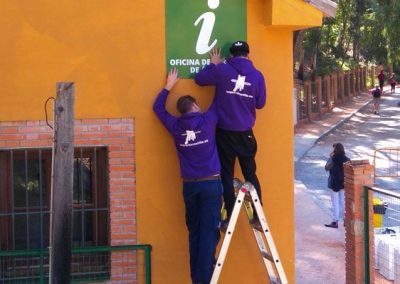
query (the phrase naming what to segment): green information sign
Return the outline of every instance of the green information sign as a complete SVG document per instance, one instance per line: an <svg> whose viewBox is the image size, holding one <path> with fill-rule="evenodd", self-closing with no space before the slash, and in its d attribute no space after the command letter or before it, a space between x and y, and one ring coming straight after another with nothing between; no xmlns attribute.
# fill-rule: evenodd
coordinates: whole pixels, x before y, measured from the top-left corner
<svg viewBox="0 0 400 284"><path fill-rule="evenodd" d="M228 56L231 43L237 40L246 40L246 0L166 0L166 32L167 70L176 67L179 71L180 78L193 78L196 73L204 66L209 63L209 58L208 53L214 47L218 47L222 49L223 58Z"/></svg>

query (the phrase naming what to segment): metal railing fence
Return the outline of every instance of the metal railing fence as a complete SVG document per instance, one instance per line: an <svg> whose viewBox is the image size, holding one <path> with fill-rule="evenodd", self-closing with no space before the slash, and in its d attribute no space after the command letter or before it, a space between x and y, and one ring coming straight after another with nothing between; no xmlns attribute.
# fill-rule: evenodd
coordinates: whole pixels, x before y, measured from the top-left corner
<svg viewBox="0 0 400 284"><path fill-rule="evenodd" d="M0 250L18 250L23 249L27 250L45 248L49 246L50 200L51 176L51 148L22 148L20 149L8 149L0 150L0 228ZM107 159L107 147L80 147L75 149L74 164L72 238L73 246L100 246L109 244L108 236L109 226L108 180Z"/></svg>
<svg viewBox="0 0 400 284"><path fill-rule="evenodd" d="M365 274L364 278L366 283L386 284L387 283L400 283L400 194L393 191L390 191L375 187L366 187L364 189L364 230ZM371 202L373 207L373 218L369 217ZM374 246L373 250L374 254L370 256L370 245ZM370 229L373 225L372 235Z"/></svg>
<svg viewBox="0 0 400 284"><path fill-rule="evenodd" d="M333 72L332 74L321 77L317 77L313 80L309 79L303 81L302 84L296 83L295 87L297 90L297 124L300 125L303 123L317 119L318 117L327 112L332 111L333 107L339 106L360 93L367 90L367 83L365 79L367 76L367 70L365 66L361 68L357 68L344 72Z"/></svg>
<svg viewBox="0 0 400 284"><path fill-rule="evenodd" d="M400 148L392 147L394 148L381 148L374 151L374 163L375 167L374 174L375 178L378 177L400 177Z"/></svg>
<svg viewBox="0 0 400 284"><path fill-rule="evenodd" d="M72 262L71 273L72 283L102 282L121 283L151 283L151 245L145 244L141 245L108 246L86 247L72 248ZM35 249L33 250L0 251L0 283L48 283L49 277L49 253L48 249Z"/></svg>

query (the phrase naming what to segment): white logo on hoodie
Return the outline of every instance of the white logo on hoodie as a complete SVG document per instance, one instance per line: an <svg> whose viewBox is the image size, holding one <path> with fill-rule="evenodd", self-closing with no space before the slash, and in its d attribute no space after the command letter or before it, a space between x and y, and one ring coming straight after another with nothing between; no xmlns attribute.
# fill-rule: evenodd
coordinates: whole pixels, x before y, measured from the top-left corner
<svg viewBox="0 0 400 284"><path fill-rule="evenodd" d="M195 131L186 130L186 136L185 145L186 145L191 141L195 141L196 137L196 135Z"/></svg>
<svg viewBox="0 0 400 284"><path fill-rule="evenodd" d="M182 147L190 147L200 145L206 143L210 142L209 141L208 139L195 142L194 142L197 138L196 134L198 134L202 132L200 131L186 130L186 133L181 134L182 136L186 136L186 139L184 144L178 144ZM192 141L195 143L188 143Z"/></svg>
<svg viewBox="0 0 400 284"><path fill-rule="evenodd" d="M252 85L244 80L246 80L246 76L243 76L239 74L237 79L230 79L232 80L230 81L235 83L235 88L234 86L233 92L241 91L243 90L245 86L250 86Z"/></svg>

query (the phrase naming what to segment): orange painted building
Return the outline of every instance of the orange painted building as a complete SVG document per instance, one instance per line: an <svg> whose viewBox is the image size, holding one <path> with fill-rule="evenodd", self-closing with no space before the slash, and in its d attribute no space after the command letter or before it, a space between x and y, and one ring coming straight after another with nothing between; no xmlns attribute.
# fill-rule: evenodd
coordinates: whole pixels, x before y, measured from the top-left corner
<svg viewBox="0 0 400 284"><path fill-rule="evenodd" d="M55 83L62 81L75 82L76 95L75 108L75 143L78 150L76 154L81 169L85 161L91 162L91 184L107 183L105 196L89 193L90 197L85 197L85 184L76 190L83 209L75 219L88 226L76 233L76 245L103 244L117 245L126 244L152 244L152 278L154 283L190 283L187 232L184 219L184 210L177 158L172 139L152 112L152 104L157 94L164 84L167 71L165 1L158 0L76 1L58 0L14 1L0 0L0 55L0 190L11 189L7 170L10 152L14 160L19 155L26 161L31 153L21 149L38 149L51 147L51 135L45 124L44 101L55 94ZM266 78L268 97L266 108L257 112L255 131L258 141L258 173L263 189L265 212L290 284L294 282L293 132L292 105L292 36L294 30L321 25L324 12L301 0L246 0L246 36L251 48L250 57ZM266 273L258 253L257 247L245 217L241 215L221 277L221 283L264 283ZM212 99L213 89L197 87L192 79L181 79L168 100L168 108L175 114L174 105L179 95L190 93L198 99L202 107L206 108ZM17 249L9 241L16 235L10 229L0 234L0 251L8 248ZM92 204L97 215L95 224L85 217L85 204ZM13 202L0 201L0 224L8 224L1 214L10 209ZM103 232L95 231L101 218L108 221L107 239L102 237ZM40 160L48 166L47 153L39 151ZM94 177L95 173L107 175L106 181ZM13 242L29 243L28 236L22 238ZM44 200L44 193L32 200ZM32 197L28 194L22 203ZM104 209L107 216L98 213Z"/></svg>

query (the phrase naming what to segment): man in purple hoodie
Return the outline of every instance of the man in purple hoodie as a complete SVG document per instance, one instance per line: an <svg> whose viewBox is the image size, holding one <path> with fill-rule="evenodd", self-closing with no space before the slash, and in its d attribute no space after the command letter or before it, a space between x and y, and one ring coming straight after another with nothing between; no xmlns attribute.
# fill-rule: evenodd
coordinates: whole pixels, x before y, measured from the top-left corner
<svg viewBox="0 0 400 284"><path fill-rule="evenodd" d="M215 139L215 131L218 118L216 112L215 103L211 106L207 112L201 113L200 108L192 96L181 96L177 102L177 109L182 114L179 118L172 115L166 110L165 105L169 92L179 79L177 69L172 69L168 75L166 85L154 102L153 109L158 117L173 137L180 163L181 175L183 182L183 194L186 212L186 223L189 233L189 243L191 276L193 283L210 283L215 258L214 253L219 240L220 214L222 203L222 184L220 178L220 166Z"/></svg>
<svg viewBox="0 0 400 284"><path fill-rule="evenodd" d="M251 182L256 189L261 202L261 190L259 181L256 174L256 166L255 157L257 149L257 143L252 130L255 123L256 115L256 109L260 109L264 107L266 102L266 89L264 75L254 67L252 62L248 59L249 47L247 43L243 41L235 41L230 48L231 57L224 62L221 59L219 49L213 49L210 54L211 63L199 72L195 78L196 83L202 86L213 85L216 87L214 100L217 106L217 110L219 117L216 133L217 146L221 163L221 176L224 189L223 195L228 218L223 225L226 226L232 212L235 200L233 185L233 180L235 159L238 158L245 180ZM256 226L259 226L258 218L255 214L254 222Z"/></svg>

